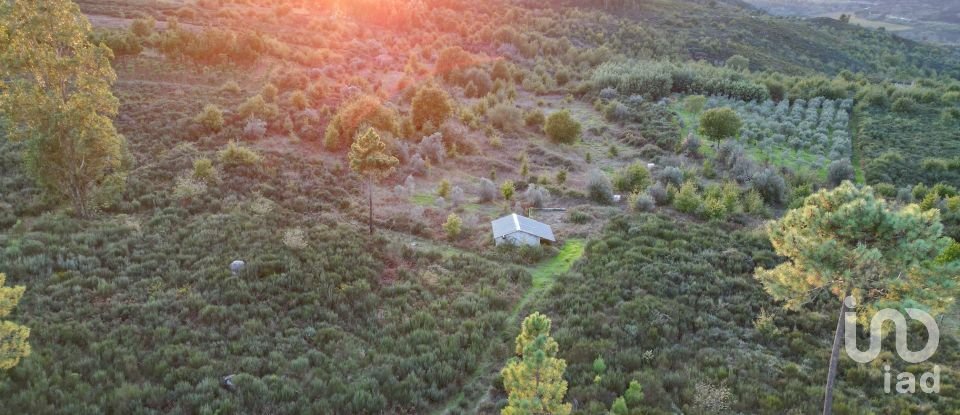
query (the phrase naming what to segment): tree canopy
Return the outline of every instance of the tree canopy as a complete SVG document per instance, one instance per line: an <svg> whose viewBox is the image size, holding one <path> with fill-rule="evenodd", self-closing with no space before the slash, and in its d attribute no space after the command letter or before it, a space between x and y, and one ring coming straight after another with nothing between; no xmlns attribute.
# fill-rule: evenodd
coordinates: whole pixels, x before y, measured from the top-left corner
<svg viewBox="0 0 960 415"><path fill-rule="evenodd" d="M736 136L740 131L742 125L742 121L733 109L726 107L721 108L715 108L708 110L701 115L700 122L700 132L712 140L717 141Z"/></svg>
<svg viewBox="0 0 960 415"><path fill-rule="evenodd" d="M832 191L823 190L807 198L802 207L788 212L784 217L768 226L768 232L776 253L790 260L772 269L758 269L757 277L772 296L793 309L804 305L820 290L827 290L842 299L849 290L859 304L875 304L880 307L919 306L941 312L948 306L951 297L943 294L955 289L957 278L955 270L935 268L934 260L950 243L949 238L943 237L939 210L922 211L916 204L897 209L890 206L881 198L877 198L870 187L858 188L848 180Z"/></svg>
<svg viewBox="0 0 960 415"><path fill-rule="evenodd" d="M520 358L512 358L502 372L503 382L509 396L508 406L502 410L502 415L543 414L565 415L570 413L572 409L571 403L562 403L567 390L567 382L562 378L567 363L562 359L557 358L558 344L550 335L551 320L536 311L523 320L521 333L517 336L515 349Z"/></svg>
<svg viewBox="0 0 960 415"><path fill-rule="evenodd" d="M30 332L30 328L5 320L0 320L0 370L10 369L16 366L22 358L29 356L31 351L30 346L27 342ZM6 274L0 273L0 319L6 318L17 305L25 290L24 286L5 287Z"/></svg>
<svg viewBox="0 0 960 415"><path fill-rule="evenodd" d="M116 131L111 118L118 113L118 101L109 89L116 78L110 62L113 56L109 47L90 43L91 25L76 4L68 0L0 2L0 110L12 123L10 139L27 141L26 163L34 178L51 193L69 198L77 215L86 216L94 209L99 191L109 191L123 182L123 158L125 151L125 139Z"/></svg>

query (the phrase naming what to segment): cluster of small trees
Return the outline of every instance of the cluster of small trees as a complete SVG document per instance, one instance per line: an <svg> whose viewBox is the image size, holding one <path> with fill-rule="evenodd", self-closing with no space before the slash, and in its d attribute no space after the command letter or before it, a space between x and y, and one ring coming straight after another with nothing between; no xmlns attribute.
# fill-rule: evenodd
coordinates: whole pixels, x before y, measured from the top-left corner
<svg viewBox="0 0 960 415"><path fill-rule="evenodd" d="M766 85L754 82L741 72L725 68L719 68L700 63L679 65L655 61L628 61L624 62L609 62L599 66L593 73L591 80L594 86L598 91L604 88L614 88L621 93L630 94L641 94L652 100L658 100L673 92L689 94L720 95L732 97L746 101L761 101L767 99L770 95Z"/></svg>
<svg viewBox="0 0 960 415"><path fill-rule="evenodd" d="M835 101L818 97L810 100L796 99L792 104L786 100L776 103L769 100L761 102L752 101L748 102L721 97L711 97L706 104L707 108L728 107L734 109L743 121L740 137L741 141L759 147L768 158L787 150L800 151L813 155L814 159L808 161L809 167L818 169L829 161L849 159L852 154L852 148L849 127L850 114L853 104L852 100Z"/></svg>
<svg viewBox="0 0 960 415"><path fill-rule="evenodd" d="M245 66L255 63L260 56L269 50L268 42L259 34L252 31L243 31L239 33L223 29L211 28L198 33L183 28L174 18L167 22L167 28L157 35L148 39L167 57L176 61L186 61L206 66L231 64Z"/></svg>

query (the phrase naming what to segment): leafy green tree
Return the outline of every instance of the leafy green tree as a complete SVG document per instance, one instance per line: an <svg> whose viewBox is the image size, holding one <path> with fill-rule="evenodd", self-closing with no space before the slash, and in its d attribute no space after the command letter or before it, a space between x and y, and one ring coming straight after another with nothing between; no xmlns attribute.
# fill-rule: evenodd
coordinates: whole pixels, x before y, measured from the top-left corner
<svg viewBox="0 0 960 415"><path fill-rule="evenodd" d="M790 260L772 269L757 268L756 276L770 295L793 309L799 309L819 293L828 292L840 299L840 311L829 365L823 413L831 413L833 390L844 332L844 314L847 310L846 297L852 296L865 313L881 308L922 304L935 313L943 311L953 301L951 293L957 282L956 269L945 269L933 261L951 242L943 236L939 215L937 210L922 211L914 204L895 211L881 198L876 198L871 187L857 188L848 181L831 191L823 190L807 198L802 207L788 212L783 218L768 225L767 231L776 253Z"/></svg>
<svg viewBox="0 0 960 415"><path fill-rule="evenodd" d="M443 49L439 55L435 67L435 73L442 78L449 81L453 75L457 74L468 67L473 65L475 61L471 54L467 52L457 45Z"/></svg>
<svg viewBox="0 0 960 415"><path fill-rule="evenodd" d="M517 415L540 414L563 415L570 414L572 407L570 403L562 403L567 390L567 383L563 378L567 362L557 357L558 343L550 336L551 320L536 311L523 320L521 332L516 339L516 351L520 358L513 357L501 372L505 389L508 394L508 404L502 411L502 415Z"/></svg>
<svg viewBox="0 0 960 415"><path fill-rule="evenodd" d="M96 199L103 198L101 192L115 191L125 180L123 169L125 140L116 130L111 119L118 112L118 101L113 95L110 88L116 77L110 63L112 52L104 45L90 43L91 25L76 4L68 0L0 2L0 111L11 122L10 139L27 141L26 163L28 170L40 185L52 193L69 199L77 215L87 217L93 212Z"/></svg>
<svg viewBox="0 0 960 415"><path fill-rule="evenodd" d="M367 177L368 185L368 193L369 233L373 234L373 190L375 180L388 176L399 162L397 158L387 153L385 145L375 130L371 127L364 133L357 138L351 146L348 156L351 170Z"/></svg>
<svg viewBox="0 0 960 415"><path fill-rule="evenodd" d="M742 125L742 121L733 109L726 107L716 108L708 110L701 115L700 120L700 133L715 141L718 149L721 140L736 136L740 131Z"/></svg>
<svg viewBox="0 0 960 415"><path fill-rule="evenodd" d="M324 145L327 149L336 151L345 148L360 132L364 126L375 128L380 133L398 134L399 129L398 116L394 111L384 106L379 98L372 96L360 96L341 107L327 126L324 137Z"/></svg>
<svg viewBox="0 0 960 415"><path fill-rule="evenodd" d="M546 120L544 130L547 135L553 142L567 144L573 144L580 138L582 130L580 123L573 119L568 110L562 110L551 114Z"/></svg>
<svg viewBox="0 0 960 415"><path fill-rule="evenodd" d="M8 321L0 320L0 369L5 370L13 368L19 363L20 359L29 356L31 351L30 346L27 341L31 330L24 326ZM0 318L6 318L17 305L25 290L24 286L5 287L6 274L0 273Z"/></svg>
<svg viewBox="0 0 960 415"><path fill-rule="evenodd" d="M426 124L438 129L447 119L452 114L454 109L449 96L444 90L434 85L429 85L419 90L412 100L412 111L411 115L414 126L417 130L422 130Z"/></svg>

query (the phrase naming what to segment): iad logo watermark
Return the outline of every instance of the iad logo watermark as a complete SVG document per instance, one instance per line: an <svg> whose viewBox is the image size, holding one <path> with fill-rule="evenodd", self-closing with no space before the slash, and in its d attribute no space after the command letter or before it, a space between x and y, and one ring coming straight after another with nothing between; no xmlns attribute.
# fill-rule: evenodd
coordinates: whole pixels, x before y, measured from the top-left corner
<svg viewBox="0 0 960 415"><path fill-rule="evenodd" d="M895 325L896 349L900 358L909 363L918 363L925 362L933 356L938 348L940 335L939 327L933 317L923 310L909 308L905 310L909 317L922 323L928 332L927 344L920 351L910 351L907 344L908 326L906 319L902 313L893 309L883 309L876 313L870 321L870 337L869 348L865 351L860 351L857 346L857 338L856 334L857 318L856 312L845 312L845 348L848 355L857 363L868 363L876 359L881 352L882 328L885 322L890 321ZM926 393L940 393L940 366L934 365L932 372L922 373L919 378L919 388ZM915 393L918 384L916 374L908 372L896 374L897 381L895 387L896 393ZM891 380L890 365L884 365L884 391L891 394ZM857 301L852 297L848 297L844 300L848 309L853 310Z"/></svg>

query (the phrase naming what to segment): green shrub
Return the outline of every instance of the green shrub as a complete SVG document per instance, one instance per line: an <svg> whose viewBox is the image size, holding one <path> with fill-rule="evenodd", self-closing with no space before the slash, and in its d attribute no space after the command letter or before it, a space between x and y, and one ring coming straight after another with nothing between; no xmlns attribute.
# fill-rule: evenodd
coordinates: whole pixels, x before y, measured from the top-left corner
<svg viewBox="0 0 960 415"><path fill-rule="evenodd" d="M436 193L439 197L441 197L445 199L449 198L452 186L448 180L444 179L439 183Z"/></svg>
<svg viewBox="0 0 960 415"><path fill-rule="evenodd" d="M261 156L254 151L238 144L234 141L231 141L227 146L218 152L218 160L222 163L228 166L233 166L256 165L261 161Z"/></svg>
<svg viewBox="0 0 960 415"><path fill-rule="evenodd" d="M519 130L523 124L523 116L519 109L509 102L500 102L488 110L488 116L491 124L496 128L505 132L511 132Z"/></svg>
<svg viewBox="0 0 960 415"><path fill-rule="evenodd" d="M853 180L855 175L854 169L849 160L845 159L841 160L836 160L830 163L828 167L828 184L833 187L839 186L843 181Z"/></svg>
<svg viewBox="0 0 960 415"><path fill-rule="evenodd" d="M507 180L502 183L500 187L500 192L504 199L508 201L512 200L516 190L514 182L510 180Z"/></svg>
<svg viewBox="0 0 960 415"><path fill-rule="evenodd" d="M295 109L301 111L307 108L310 104L309 100L306 94L302 91L297 90L291 93L289 99L290 106Z"/></svg>
<svg viewBox="0 0 960 415"><path fill-rule="evenodd" d="M224 93L232 94L233 95L241 94L242 90L238 82L234 80L229 80L222 84L219 89L219 92Z"/></svg>
<svg viewBox="0 0 960 415"><path fill-rule="evenodd" d="M872 186L876 193L881 196L888 199L894 199L897 195L897 189L895 185L888 183L878 183Z"/></svg>
<svg viewBox="0 0 960 415"><path fill-rule="evenodd" d="M743 72L749 70L749 66L750 62L748 58L740 55L733 55L725 61L725 66L736 71Z"/></svg>
<svg viewBox="0 0 960 415"><path fill-rule="evenodd" d="M632 61L628 62L608 62L595 69L591 79L597 91L606 88L614 88L622 94L641 94L653 100L657 100L668 95L671 91L673 85L671 74L673 67L668 63Z"/></svg>
<svg viewBox="0 0 960 415"><path fill-rule="evenodd" d="M697 192L697 185L692 181L686 181L680 188L673 200L674 206L678 211L690 214L697 213L701 208L702 202L701 198Z"/></svg>
<svg viewBox="0 0 960 415"><path fill-rule="evenodd" d="M156 21L151 17L146 18L140 18L136 19L131 23L129 28L130 32L137 36L142 38L146 38L153 34L156 25Z"/></svg>
<svg viewBox="0 0 960 415"><path fill-rule="evenodd" d="M702 111L705 106L707 102L707 98L702 95L692 95L687 97L684 101L684 109L688 112L694 114L698 114Z"/></svg>
<svg viewBox="0 0 960 415"><path fill-rule="evenodd" d="M720 220L725 218L728 212L724 203L720 198L714 197L708 197L703 202L703 208L702 213L705 218L713 220Z"/></svg>
<svg viewBox="0 0 960 415"><path fill-rule="evenodd" d="M447 235L451 239L455 239L461 234L462 230L462 219L455 213L450 213L447 218L444 224L443 223L443 228Z"/></svg>
<svg viewBox="0 0 960 415"><path fill-rule="evenodd" d="M206 158L195 159L193 165L193 178L204 182L209 183L216 179L216 170L211 160Z"/></svg>
<svg viewBox="0 0 960 415"><path fill-rule="evenodd" d="M545 123L544 129L548 137L555 143L572 144L579 140L581 133L581 124L572 118L568 110L562 110L551 114L547 119Z"/></svg>
<svg viewBox="0 0 960 415"><path fill-rule="evenodd" d="M238 115L244 119L253 117L265 120L273 120L279 115L279 108L274 104L268 104L262 95L258 94L248 99L238 107Z"/></svg>
<svg viewBox="0 0 960 415"><path fill-rule="evenodd" d="M542 110L534 108L526 112L524 118L525 124L529 127L536 127L543 126L546 120L545 115Z"/></svg>
<svg viewBox="0 0 960 415"><path fill-rule="evenodd" d="M783 83L776 81L770 80L765 81L765 85L772 100L779 102L786 98L786 88Z"/></svg>
<svg viewBox="0 0 960 415"><path fill-rule="evenodd" d="M886 108L889 104L889 99L888 95L884 89L878 86L874 86L862 90L860 95L859 100L867 106L870 106L880 108Z"/></svg>
<svg viewBox="0 0 960 415"><path fill-rule="evenodd" d="M787 194L787 186L784 178L769 167L754 174L751 183L752 187L759 192L764 201L772 205L777 205L781 204L786 200Z"/></svg>
<svg viewBox="0 0 960 415"><path fill-rule="evenodd" d="M650 173L644 164L640 162L636 162L616 173L613 181L614 187L619 191L623 193L632 193L645 191L651 182L651 177Z"/></svg>
<svg viewBox="0 0 960 415"><path fill-rule="evenodd" d="M916 111L917 107L917 103L911 98L902 97L904 98L899 98L891 105L891 110L898 113L911 113Z"/></svg>
<svg viewBox="0 0 960 415"><path fill-rule="evenodd" d="M960 120L960 108L953 107L945 109L941 112L941 120L946 123L954 122Z"/></svg>
<svg viewBox="0 0 960 415"><path fill-rule="evenodd" d="M475 61L471 54L470 54L457 45L443 49L440 53L435 66L435 73L440 77L449 81L460 75L463 70L473 65Z"/></svg>
<svg viewBox="0 0 960 415"><path fill-rule="evenodd" d="M224 122L222 111L215 105L211 104L207 104L203 109L201 113L194 118L194 121L199 124L208 131L214 132L218 132L223 128Z"/></svg>
<svg viewBox="0 0 960 415"><path fill-rule="evenodd" d="M601 171L597 169L593 169L588 176L587 191L588 197L596 203L605 204L610 204L613 200L613 187L608 177Z"/></svg>

